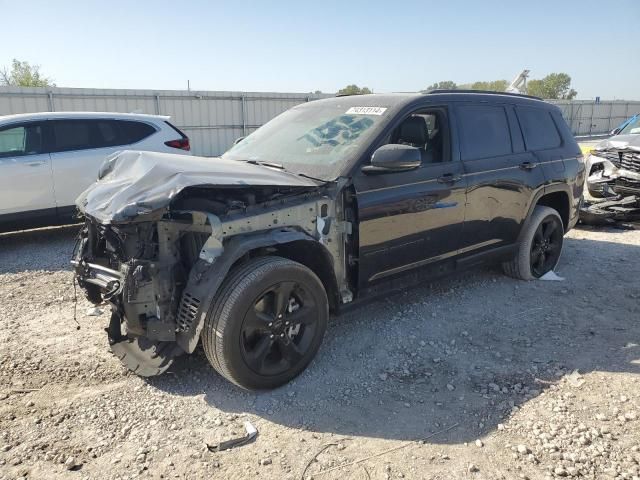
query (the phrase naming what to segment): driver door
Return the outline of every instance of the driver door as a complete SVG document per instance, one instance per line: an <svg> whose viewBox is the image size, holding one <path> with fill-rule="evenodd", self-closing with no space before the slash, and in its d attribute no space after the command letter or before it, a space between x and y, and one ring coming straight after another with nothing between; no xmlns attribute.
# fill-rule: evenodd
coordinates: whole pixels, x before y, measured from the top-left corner
<svg viewBox="0 0 640 480"><path fill-rule="evenodd" d="M420 110L404 117L392 130L387 138L390 143L408 144L421 148L423 161L418 169L400 172L366 173L359 171L353 175L358 207L359 231L359 282L361 287L366 287L373 283L415 268L432 264L456 255L459 246L464 218L466 194L466 183L461 162L452 158L450 148L449 119L445 108ZM422 122L414 120L418 116L423 116L427 135L420 132Z"/></svg>

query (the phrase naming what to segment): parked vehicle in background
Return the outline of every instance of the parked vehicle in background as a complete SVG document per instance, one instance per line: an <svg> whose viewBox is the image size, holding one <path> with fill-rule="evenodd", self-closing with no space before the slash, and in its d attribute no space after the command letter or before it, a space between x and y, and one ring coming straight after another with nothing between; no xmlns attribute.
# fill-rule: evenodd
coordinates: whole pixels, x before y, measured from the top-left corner
<svg viewBox="0 0 640 480"><path fill-rule="evenodd" d="M640 115L635 115L628 120L620 127L614 130L615 134L611 137L599 143L591 150L586 162L587 168L587 187L590 195L597 198L610 196L615 194L624 195L640 195Z"/></svg>
<svg viewBox="0 0 640 480"><path fill-rule="evenodd" d="M165 372L177 355L193 352L200 341L213 368L230 381L247 389L273 388L290 380L306 368L320 347L330 312L338 313L343 306L467 267L488 263L502 264L506 275L527 280L539 278L557 266L565 233L576 224L584 183L584 165L580 149L556 106L523 95L457 91L412 94L347 96L310 102L291 108L236 144L214 163L208 159L125 152L107 162L101 178L78 198L78 208L87 216L72 260L78 282L92 303L110 302L112 315L107 332L112 351L136 374L148 376Z"/></svg>
<svg viewBox="0 0 640 480"><path fill-rule="evenodd" d="M189 154L190 145L187 136L169 122L170 117L153 115L81 112L54 112L0 116L0 231L4 231L57 224L71 221L76 210L75 203L77 196L96 180L100 166L109 155L119 150L130 149Z"/></svg>

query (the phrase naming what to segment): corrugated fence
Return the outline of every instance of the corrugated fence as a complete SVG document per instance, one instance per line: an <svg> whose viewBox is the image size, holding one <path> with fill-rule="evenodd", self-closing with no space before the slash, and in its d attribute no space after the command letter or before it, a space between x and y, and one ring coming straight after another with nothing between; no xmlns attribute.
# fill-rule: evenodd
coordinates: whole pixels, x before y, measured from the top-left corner
<svg viewBox="0 0 640 480"><path fill-rule="evenodd" d="M230 92L204 91L145 90L0 87L0 115L48 111L81 111L130 112L169 115L175 125L182 129L190 137L193 151L197 155L213 156L223 153L237 138L248 134L280 113L300 103L330 96L325 94ZM640 112L640 101L552 101L562 109L565 118L576 135L594 135L607 133L633 114Z"/></svg>
<svg viewBox="0 0 640 480"><path fill-rule="evenodd" d="M602 101L597 103L593 101L575 100L570 101L566 100L551 100L550 102L556 104L562 111L564 117L571 128L574 135L584 135L588 136L593 135L606 134L618 126L628 118L640 112L640 101Z"/></svg>
<svg viewBox="0 0 640 480"><path fill-rule="evenodd" d="M298 104L329 96L320 94L232 92L197 91L93 89L0 87L0 115L49 111L88 111L159 114L171 116L171 122L183 130L189 136L194 154L208 156L219 155L228 149L235 139L248 134L280 113Z"/></svg>

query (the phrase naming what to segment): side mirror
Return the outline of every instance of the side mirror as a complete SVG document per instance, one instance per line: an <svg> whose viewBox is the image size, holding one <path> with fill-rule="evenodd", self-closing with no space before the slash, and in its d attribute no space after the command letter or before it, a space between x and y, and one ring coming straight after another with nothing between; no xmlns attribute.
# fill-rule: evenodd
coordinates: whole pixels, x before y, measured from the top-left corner
<svg viewBox="0 0 640 480"><path fill-rule="evenodd" d="M616 128L610 132L610 135L614 136L619 134L621 130L621 128L617 127L619 128Z"/></svg>
<svg viewBox="0 0 640 480"><path fill-rule="evenodd" d="M365 173L375 173L396 172L405 171L417 168L421 165L422 157L420 150L418 148L406 145L394 144L388 144L382 146L375 151L371 158L371 164L363 167L362 170Z"/></svg>
<svg viewBox="0 0 640 480"><path fill-rule="evenodd" d="M242 141L245 137L246 138L245 136L241 136L234 140L233 145L235 145Z"/></svg>

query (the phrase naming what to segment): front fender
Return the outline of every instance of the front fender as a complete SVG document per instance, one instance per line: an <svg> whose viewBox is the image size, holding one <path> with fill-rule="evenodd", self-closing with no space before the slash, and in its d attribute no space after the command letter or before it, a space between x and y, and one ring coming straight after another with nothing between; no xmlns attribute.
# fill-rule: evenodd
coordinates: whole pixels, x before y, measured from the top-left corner
<svg viewBox="0 0 640 480"><path fill-rule="evenodd" d="M216 294L232 266L236 261L249 252L261 248L289 243L295 241L309 241L316 242L318 241L306 233L292 228L282 228L260 233L234 236L225 242L223 252L211 263L203 258L197 261L190 272L188 281L183 293L177 314L178 332L176 336L176 342L189 354L195 350L203 327L205 318L210 309Z"/></svg>

